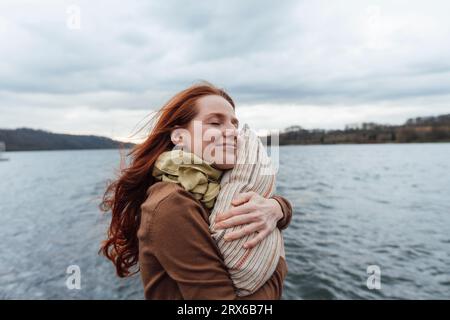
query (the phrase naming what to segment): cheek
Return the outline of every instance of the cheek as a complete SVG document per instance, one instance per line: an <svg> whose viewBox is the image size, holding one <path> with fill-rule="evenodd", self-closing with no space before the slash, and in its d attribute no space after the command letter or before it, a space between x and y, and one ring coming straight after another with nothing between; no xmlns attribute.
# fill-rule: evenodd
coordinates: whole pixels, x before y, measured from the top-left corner
<svg viewBox="0 0 450 320"><path fill-rule="evenodd" d="M202 143L203 147L205 147L210 145L214 145L220 142L220 138L222 134L222 133L220 130L212 128L207 128L209 129L205 129L202 134Z"/></svg>

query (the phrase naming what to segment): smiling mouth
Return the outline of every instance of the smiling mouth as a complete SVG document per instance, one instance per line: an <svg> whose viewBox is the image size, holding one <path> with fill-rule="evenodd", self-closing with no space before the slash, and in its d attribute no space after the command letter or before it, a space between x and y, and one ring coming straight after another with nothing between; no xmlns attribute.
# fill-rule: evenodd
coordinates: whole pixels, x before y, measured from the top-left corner
<svg viewBox="0 0 450 320"><path fill-rule="evenodd" d="M236 145L221 145L222 148L231 149L236 149Z"/></svg>

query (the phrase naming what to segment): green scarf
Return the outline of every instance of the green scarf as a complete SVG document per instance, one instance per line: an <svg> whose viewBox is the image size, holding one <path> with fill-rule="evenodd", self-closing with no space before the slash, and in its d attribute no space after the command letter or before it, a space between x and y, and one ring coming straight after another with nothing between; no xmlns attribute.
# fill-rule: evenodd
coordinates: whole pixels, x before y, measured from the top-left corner
<svg viewBox="0 0 450 320"><path fill-rule="evenodd" d="M152 174L157 180L177 183L184 187L184 189L192 193L196 199L201 201L208 209L214 206L215 200L220 190L220 181L223 171L212 167L212 163L202 159L193 153L181 150L180 148L175 150L165 151L159 156L156 161L153 168Z"/></svg>

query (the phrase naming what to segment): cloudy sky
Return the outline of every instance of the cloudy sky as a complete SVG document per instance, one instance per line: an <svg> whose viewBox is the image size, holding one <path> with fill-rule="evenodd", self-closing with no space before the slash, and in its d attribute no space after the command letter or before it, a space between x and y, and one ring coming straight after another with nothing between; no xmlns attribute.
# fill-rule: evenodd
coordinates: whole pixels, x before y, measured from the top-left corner
<svg viewBox="0 0 450 320"><path fill-rule="evenodd" d="M292 125L300 125L306 128L344 128L345 124L369 121L398 125L411 117L450 113L450 1L317 1L95 1L2 1L0 7L0 128L30 127L66 133L103 135L127 141L138 128L175 93L200 80L207 80L229 91L237 105L236 113L242 123L247 123L256 130L282 129Z"/></svg>

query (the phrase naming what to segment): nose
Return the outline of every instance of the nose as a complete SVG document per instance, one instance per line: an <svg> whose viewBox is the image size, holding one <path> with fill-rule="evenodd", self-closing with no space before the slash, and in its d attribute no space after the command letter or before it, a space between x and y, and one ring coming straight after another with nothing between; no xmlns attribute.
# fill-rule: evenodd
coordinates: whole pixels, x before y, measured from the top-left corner
<svg viewBox="0 0 450 320"><path fill-rule="evenodd" d="M236 140L238 135L238 130L235 126L231 126L233 127L226 128L223 133L224 141L225 139L226 144L236 144Z"/></svg>
<svg viewBox="0 0 450 320"><path fill-rule="evenodd" d="M237 136L238 134L238 129L234 126L230 127L229 127L224 130L223 135L226 136Z"/></svg>

